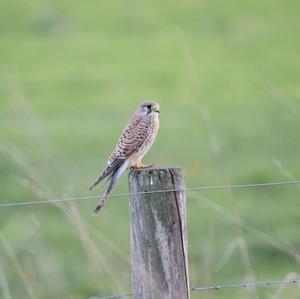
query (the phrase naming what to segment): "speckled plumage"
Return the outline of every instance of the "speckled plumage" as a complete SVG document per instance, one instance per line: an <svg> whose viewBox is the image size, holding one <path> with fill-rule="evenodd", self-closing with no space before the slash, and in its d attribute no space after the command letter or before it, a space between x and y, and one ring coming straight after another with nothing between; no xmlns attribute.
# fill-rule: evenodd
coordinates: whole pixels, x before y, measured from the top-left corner
<svg viewBox="0 0 300 299"><path fill-rule="evenodd" d="M94 214L98 213L103 206L113 188L125 171L130 167L140 167L142 159L148 151L153 143L157 134L159 127L159 117L158 119L159 105L157 102L152 102L144 102L140 104L137 110L123 131L115 148L109 158L106 167L91 187L90 190L105 178L108 178L109 184L104 194L96 208Z"/></svg>
<svg viewBox="0 0 300 299"><path fill-rule="evenodd" d="M157 115L150 115L142 118L134 116L124 130L121 136L115 149L112 153L108 160L108 165L111 165L116 159L121 158L129 158L131 155L136 156L141 159L146 153L149 149L154 141L159 127L159 121ZM133 166L132 162L131 165L128 166Z"/></svg>

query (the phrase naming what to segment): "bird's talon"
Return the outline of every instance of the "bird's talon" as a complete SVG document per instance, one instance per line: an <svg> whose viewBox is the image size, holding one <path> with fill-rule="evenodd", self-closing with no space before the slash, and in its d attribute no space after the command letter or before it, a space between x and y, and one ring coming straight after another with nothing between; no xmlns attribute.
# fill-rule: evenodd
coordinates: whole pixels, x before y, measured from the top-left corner
<svg viewBox="0 0 300 299"><path fill-rule="evenodd" d="M143 164L142 168L150 168L154 166L154 164L152 163L144 165Z"/></svg>
<svg viewBox="0 0 300 299"><path fill-rule="evenodd" d="M149 164L142 164L141 162L137 162L136 164L131 167L131 169L144 169L153 167L154 165L153 163Z"/></svg>

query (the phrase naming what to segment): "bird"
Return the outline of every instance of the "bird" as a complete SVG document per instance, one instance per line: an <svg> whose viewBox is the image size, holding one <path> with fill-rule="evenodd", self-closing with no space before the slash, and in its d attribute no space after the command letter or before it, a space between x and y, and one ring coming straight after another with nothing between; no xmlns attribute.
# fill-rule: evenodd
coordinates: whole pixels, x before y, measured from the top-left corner
<svg viewBox="0 0 300 299"><path fill-rule="evenodd" d="M153 164L144 165L141 161L153 144L159 129L159 119L158 115L160 112L160 106L158 102L154 101L143 101L138 107L122 133L115 148L109 157L106 166L88 190L91 190L102 181L106 178L107 180L107 186L103 195L102 196L93 213L95 216L101 210L118 181L128 168L134 168L136 169L152 167Z"/></svg>

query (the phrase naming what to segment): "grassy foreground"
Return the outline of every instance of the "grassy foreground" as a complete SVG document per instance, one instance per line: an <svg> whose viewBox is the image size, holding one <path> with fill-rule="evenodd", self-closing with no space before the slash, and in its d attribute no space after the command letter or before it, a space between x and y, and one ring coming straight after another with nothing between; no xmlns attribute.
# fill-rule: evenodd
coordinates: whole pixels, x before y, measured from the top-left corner
<svg viewBox="0 0 300 299"><path fill-rule="evenodd" d="M87 189L104 164L124 125L142 99L155 99L161 103L161 129L155 144L145 161L168 166L180 166L185 170L187 187L289 180L300 177L299 151L300 101L300 23L299 19L300 5L297 1L246 0L210 1L98 1L0 0L0 203L75 197L90 195ZM90 217L97 200L69 202L64 204L22 206L11 208L0 208L0 298L57 298L76 299L130 292L130 254L128 204L125 198L110 198L99 217ZM191 286L198 286L256 280L293 278L300 274L300 235L299 186L283 186L260 189L223 190L187 193L190 275ZM300 298L298 287L292 286L243 290L226 290L208 293L193 293L191 298L280 298L289 299ZM127 192L127 181L125 176L114 192Z"/></svg>

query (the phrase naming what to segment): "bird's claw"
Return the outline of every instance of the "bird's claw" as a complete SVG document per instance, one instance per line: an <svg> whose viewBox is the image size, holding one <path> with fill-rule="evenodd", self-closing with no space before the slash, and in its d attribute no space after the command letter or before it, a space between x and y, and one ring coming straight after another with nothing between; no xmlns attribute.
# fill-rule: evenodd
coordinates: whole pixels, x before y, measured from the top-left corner
<svg viewBox="0 0 300 299"><path fill-rule="evenodd" d="M144 169L153 167L154 165L153 163L147 164L142 164L141 162L137 162L136 164L131 167L131 169Z"/></svg>

